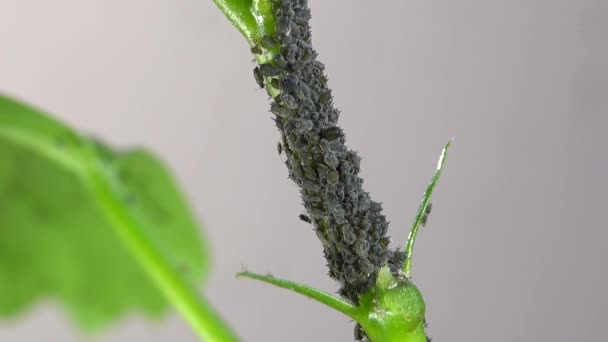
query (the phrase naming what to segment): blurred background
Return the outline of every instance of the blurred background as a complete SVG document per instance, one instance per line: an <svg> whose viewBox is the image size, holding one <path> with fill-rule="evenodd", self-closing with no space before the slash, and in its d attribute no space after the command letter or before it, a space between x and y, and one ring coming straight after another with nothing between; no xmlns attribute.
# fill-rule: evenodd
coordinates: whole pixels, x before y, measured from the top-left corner
<svg viewBox="0 0 608 342"><path fill-rule="evenodd" d="M601 0L430 1L426 0L327 1L311 0L314 43L327 70L350 147L361 152L365 188L384 205L394 246L403 245L422 193L432 173L443 144L454 135L455 143L434 199L433 212L417 243L414 278L426 299L430 334L435 341L562 341L603 340L608 300L606 266L608 171L606 132L608 121L608 2ZM351 341L354 324L343 316L309 300L257 282L233 278L242 266L335 291L338 286L328 278L320 244L311 228L296 217L303 211L297 190L275 150L278 133L273 124L265 91L258 89L252 77L253 59L244 40L209 0L19 0L0 0L0 91L33 103L82 131L97 135L118 146L145 145L170 164L192 203L213 246L213 270L205 294L246 341ZM174 313L157 325L136 316L126 318L110 330L91 338L78 333L53 301L44 301L20 319L0 323L0 341L197 341L187 326Z"/></svg>

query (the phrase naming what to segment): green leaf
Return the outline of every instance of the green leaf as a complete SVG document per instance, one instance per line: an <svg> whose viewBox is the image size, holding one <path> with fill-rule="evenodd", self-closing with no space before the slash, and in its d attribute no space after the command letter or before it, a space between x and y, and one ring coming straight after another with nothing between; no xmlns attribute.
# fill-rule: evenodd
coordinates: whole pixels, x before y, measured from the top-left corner
<svg viewBox="0 0 608 342"><path fill-rule="evenodd" d="M403 271L409 278L411 275L413 252L415 242L419 229L424 217L427 215L427 209L431 200L432 195L441 175L447 155L449 149L453 140L452 138L443 149L441 154L434 174L425 191L410 233L406 245L405 250L407 257L405 261Z"/></svg>
<svg viewBox="0 0 608 342"><path fill-rule="evenodd" d="M87 330L102 328L127 312L141 312L154 317L166 311L168 300L184 302L180 311L195 311L196 300L188 297L188 290L199 282L207 272L208 261L196 221L167 169L153 155L141 150L117 152L109 147L79 134L41 112L6 97L0 96L0 235L0 316L9 317L17 315L44 297L50 297L61 303L72 318Z"/></svg>

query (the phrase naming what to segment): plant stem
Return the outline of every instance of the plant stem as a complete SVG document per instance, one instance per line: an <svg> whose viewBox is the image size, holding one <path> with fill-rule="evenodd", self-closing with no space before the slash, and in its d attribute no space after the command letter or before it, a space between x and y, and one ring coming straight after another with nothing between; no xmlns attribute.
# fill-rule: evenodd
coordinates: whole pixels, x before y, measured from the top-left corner
<svg viewBox="0 0 608 342"><path fill-rule="evenodd" d="M140 229L140 221L127 208L125 197L115 185L117 181L111 171L104 168L102 164L97 162L89 169L86 179L90 190L96 199L101 210L111 222L116 234L156 284L161 291L190 325L198 336L204 341L217 342L229 342L238 341L237 337L213 309L211 305L196 292L194 288L184 281L162 255L151 239Z"/></svg>
<svg viewBox="0 0 608 342"><path fill-rule="evenodd" d="M356 320L363 319L363 313L354 305L342 299L330 294L303 284L296 283L289 280L277 278L269 275L262 275L244 271L237 273L237 277L244 277L264 282L301 294L308 298L326 305Z"/></svg>

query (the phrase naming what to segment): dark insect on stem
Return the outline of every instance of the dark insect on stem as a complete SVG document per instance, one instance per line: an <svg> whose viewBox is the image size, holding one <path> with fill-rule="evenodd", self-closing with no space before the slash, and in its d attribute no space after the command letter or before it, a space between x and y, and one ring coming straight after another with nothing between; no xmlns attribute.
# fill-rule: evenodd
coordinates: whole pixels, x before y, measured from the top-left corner
<svg viewBox="0 0 608 342"><path fill-rule="evenodd" d="M431 213L432 207L432 203L429 203L425 209L425 213L423 215L421 219L421 224L423 227L426 226L428 219L429 214Z"/></svg>
<svg viewBox="0 0 608 342"><path fill-rule="evenodd" d="M280 74L280 70L271 64L267 63L259 65L259 71L262 76L267 77L272 77L277 76Z"/></svg>
<svg viewBox="0 0 608 342"><path fill-rule="evenodd" d="M310 217L304 214L300 214L299 216L300 220L301 220L307 223L312 223L311 219L309 218Z"/></svg>
<svg viewBox="0 0 608 342"><path fill-rule="evenodd" d="M250 50L252 54L262 54L262 50L260 46L258 45L252 46Z"/></svg>
<svg viewBox="0 0 608 342"><path fill-rule="evenodd" d="M261 40L261 44L264 48L269 49L271 49L275 47L277 43L276 42L274 38L270 36L263 36Z"/></svg>
<svg viewBox="0 0 608 342"><path fill-rule="evenodd" d="M359 323L358 322L355 326L354 333L355 339L356 341L367 342L369 341L367 337L367 336Z"/></svg>
<svg viewBox="0 0 608 342"><path fill-rule="evenodd" d="M276 89L280 89L280 83L278 79L277 78L273 78L272 80L271 78L271 86Z"/></svg>
<svg viewBox="0 0 608 342"><path fill-rule="evenodd" d="M254 79L260 88L264 88L264 79L262 74L261 73L259 68L257 67L256 66L253 70Z"/></svg>
<svg viewBox="0 0 608 342"><path fill-rule="evenodd" d="M283 147L280 141L279 143L278 141L277 146L277 151L279 155L281 155L283 151Z"/></svg>

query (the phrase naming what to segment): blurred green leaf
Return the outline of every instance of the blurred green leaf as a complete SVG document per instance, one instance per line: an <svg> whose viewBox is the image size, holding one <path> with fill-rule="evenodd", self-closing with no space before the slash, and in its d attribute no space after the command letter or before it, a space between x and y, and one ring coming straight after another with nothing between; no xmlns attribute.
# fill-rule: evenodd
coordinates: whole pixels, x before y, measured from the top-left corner
<svg viewBox="0 0 608 342"><path fill-rule="evenodd" d="M188 283L195 286L207 272L208 264L196 221L167 169L153 155L141 150L118 152L103 144L81 135L39 111L6 97L0 96L0 316L9 317L17 315L44 297L50 297L60 302L79 325L88 330L101 328L127 312L142 312L150 316L159 316L168 306L166 298L133 256L112 226L116 221L109 220L98 203L99 199L90 188L91 179L102 177L104 183L112 184L112 192L120 197L119 205L137 220L141 236L145 237L177 273L181 273Z"/></svg>

